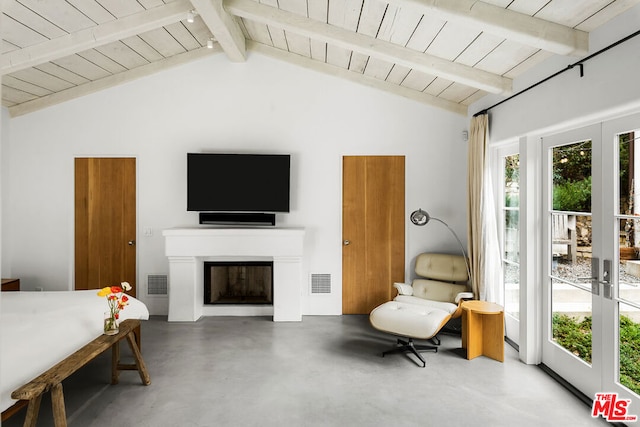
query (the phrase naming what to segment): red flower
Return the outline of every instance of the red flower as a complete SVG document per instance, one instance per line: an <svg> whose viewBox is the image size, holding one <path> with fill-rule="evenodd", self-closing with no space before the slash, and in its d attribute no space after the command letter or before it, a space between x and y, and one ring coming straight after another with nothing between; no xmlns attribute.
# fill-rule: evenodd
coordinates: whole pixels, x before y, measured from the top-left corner
<svg viewBox="0 0 640 427"><path fill-rule="evenodd" d="M123 309L128 305L129 297L125 293L125 291L130 290L131 286L126 282L122 282L122 286L110 286L102 288L97 295L102 297L106 297L110 313L111 319L119 319L119 311Z"/></svg>

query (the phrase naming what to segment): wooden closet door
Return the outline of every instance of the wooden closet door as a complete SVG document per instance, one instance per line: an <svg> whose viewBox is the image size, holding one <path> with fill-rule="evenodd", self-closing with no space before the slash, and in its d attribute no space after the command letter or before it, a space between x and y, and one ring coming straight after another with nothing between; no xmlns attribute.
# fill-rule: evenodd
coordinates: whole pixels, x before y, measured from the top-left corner
<svg viewBox="0 0 640 427"><path fill-rule="evenodd" d="M136 296L136 250L135 246L136 226L136 158L75 158L75 290L95 289L107 286L119 285L124 280L132 285L131 295Z"/></svg>
<svg viewBox="0 0 640 427"><path fill-rule="evenodd" d="M404 282L405 259L405 156L344 156L343 162L343 314L367 314L378 305L393 298L394 293L393 282Z"/></svg>

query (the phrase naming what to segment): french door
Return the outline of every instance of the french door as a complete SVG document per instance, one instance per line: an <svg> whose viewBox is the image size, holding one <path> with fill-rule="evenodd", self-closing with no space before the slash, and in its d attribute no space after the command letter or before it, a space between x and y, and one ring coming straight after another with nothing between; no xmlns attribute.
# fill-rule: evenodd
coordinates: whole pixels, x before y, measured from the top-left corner
<svg viewBox="0 0 640 427"><path fill-rule="evenodd" d="M542 211L543 247L543 317L542 362L591 399L595 399L597 393L618 393L619 399L631 399L630 411L640 415L640 156L640 114L543 138L542 149L543 183Z"/></svg>

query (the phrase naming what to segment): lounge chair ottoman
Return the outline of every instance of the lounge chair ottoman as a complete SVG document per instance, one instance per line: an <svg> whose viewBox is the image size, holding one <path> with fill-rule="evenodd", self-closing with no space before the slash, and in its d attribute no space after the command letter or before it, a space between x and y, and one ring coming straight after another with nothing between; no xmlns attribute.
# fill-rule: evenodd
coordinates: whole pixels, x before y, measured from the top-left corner
<svg viewBox="0 0 640 427"><path fill-rule="evenodd" d="M393 301L389 301L375 308L370 314L370 323L375 329L402 337L398 339L395 347L382 353L382 355L401 352L410 352L417 356L422 363L422 368L427 365L419 350L429 350L437 352L437 345L417 345L413 343L413 339L429 340L434 338L451 317L450 313L441 309L415 304Z"/></svg>

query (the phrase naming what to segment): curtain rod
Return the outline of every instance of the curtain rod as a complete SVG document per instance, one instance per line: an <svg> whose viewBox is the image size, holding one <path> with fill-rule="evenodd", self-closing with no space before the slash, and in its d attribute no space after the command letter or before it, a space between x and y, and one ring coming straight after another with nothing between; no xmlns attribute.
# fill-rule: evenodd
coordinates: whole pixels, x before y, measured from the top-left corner
<svg viewBox="0 0 640 427"><path fill-rule="evenodd" d="M640 30L639 30L617 41L594 53L576 62L569 65L565 68L512 95L497 103L474 114L473 117L488 113L488 111L522 94L534 88L559 75L576 67L579 67L580 71L580 77L584 77L583 63L627 41L639 35L640 35Z"/></svg>

